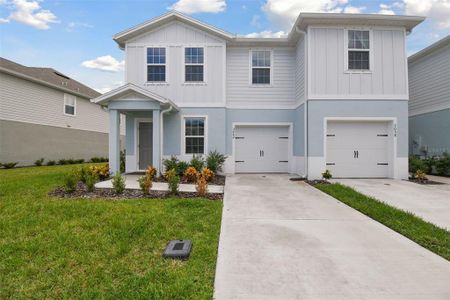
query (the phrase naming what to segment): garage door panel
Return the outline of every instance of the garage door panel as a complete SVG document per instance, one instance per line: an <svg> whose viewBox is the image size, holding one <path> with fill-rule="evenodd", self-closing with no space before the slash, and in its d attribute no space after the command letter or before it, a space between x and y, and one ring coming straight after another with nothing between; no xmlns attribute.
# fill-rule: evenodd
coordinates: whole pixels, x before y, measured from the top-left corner
<svg viewBox="0 0 450 300"><path fill-rule="evenodd" d="M288 148L289 142L288 135L289 131L287 126L237 126L235 129L235 170L237 173L252 172L262 173L263 172L288 172Z"/></svg>
<svg viewBox="0 0 450 300"><path fill-rule="evenodd" d="M391 154L390 145L389 126L388 122L346 122L330 121L327 123L326 152L326 157L327 167L334 177L388 177L390 168L389 163L389 158Z"/></svg>

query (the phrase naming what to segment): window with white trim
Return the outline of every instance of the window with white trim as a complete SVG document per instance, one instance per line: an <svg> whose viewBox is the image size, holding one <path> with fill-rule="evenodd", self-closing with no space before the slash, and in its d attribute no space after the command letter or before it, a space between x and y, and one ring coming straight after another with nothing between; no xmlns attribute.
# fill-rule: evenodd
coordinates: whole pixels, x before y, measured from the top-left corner
<svg viewBox="0 0 450 300"><path fill-rule="evenodd" d="M252 50L251 55L252 60L251 64L252 84L255 85L259 84L263 84L267 85L271 83L271 50Z"/></svg>
<svg viewBox="0 0 450 300"><path fill-rule="evenodd" d="M185 50L185 60L184 58L185 64L185 82L204 82L204 48L198 47L186 47Z"/></svg>
<svg viewBox="0 0 450 300"><path fill-rule="evenodd" d="M147 48L147 82L166 82L166 48Z"/></svg>
<svg viewBox="0 0 450 300"><path fill-rule="evenodd" d="M185 154L205 154L205 146L206 118L202 117L184 117L184 148Z"/></svg>
<svg viewBox="0 0 450 300"><path fill-rule="evenodd" d="M69 115L75 115L76 109L76 96L75 96L68 94L64 94L64 114Z"/></svg>
<svg viewBox="0 0 450 300"><path fill-rule="evenodd" d="M348 30L348 70L370 70L370 32L367 30Z"/></svg>

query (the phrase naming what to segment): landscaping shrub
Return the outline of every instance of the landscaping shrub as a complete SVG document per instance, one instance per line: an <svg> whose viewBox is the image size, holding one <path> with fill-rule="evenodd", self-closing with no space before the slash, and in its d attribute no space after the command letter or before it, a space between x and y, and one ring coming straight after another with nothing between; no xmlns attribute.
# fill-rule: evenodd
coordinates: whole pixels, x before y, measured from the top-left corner
<svg viewBox="0 0 450 300"><path fill-rule="evenodd" d="M209 153L206 159L206 167L216 174L222 171L222 168L227 156L215 150L210 152Z"/></svg>
<svg viewBox="0 0 450 300"><path fill-rule="evenodd" d="M198 175L198 171L193 167L188 167L185 171L183 175L184 175L185 179L189 182L195 182L197 179Z"/></svg>
<svg viewBox="0 0 450 300"><path fill-rule="evenodd" d="M208 184L206 179L202 176L198 176L198 178L196 184L196 189L198 196L203 197L205 196L207 192L207 188Z"/></svg>
<svg viewBox="0 0 450 300"><path fill-rule="evenodd" d="M18 163L19 162L9 162L5 163L2 163L1 166L6 169L11 169L15 167Z"/></svg>
<svg viewBox="0 0 450 300"><path fill-rule="evenodd" d="M413 177L419 181L424 182L428 180L427 175L426 177L426 173L419 169L420 170L418 170L414 173Z"/></svg>
<svg viewBox="0 0 450 300"><path fill-rule="evenodd" d="M168 184L169 190L171 194L177 194L178 192L180 180L180 178L177 174L175 169L170 169L172 170L166 171L165 176L168 182Z"/></svg>
<svg viewBox="0 0 450 300"><path fill-rule="evenodd" d="M98 175L93 173L87 173L84 178L85 182L88 192L93 192L95 188L95 184L99 181Z"/></svg>
<svg viewBox="0 0 450 300"><path fill-rule="evenodd" d="M44 158L41 158L37 160L33 163L37 166L42 166L44 161Z"/></svg>
<svg viewBox="0 0 450 300"><path fill-rule="evenodd" d="M447 175L450 171L450 155L446 152L444 152L440 158L436 160L435 161L436 172L440 175Z"/></svg>
<svg viewBox="0 0 450 300"><path fill-rule="evenodd" d="M76 165L77 164L81 164L84 163L85 160L83 159L79 159L75 160Z"/></svg>
<svg viewBox="0 0 450 300"><path fill-rule="evenodd" d="M80 176L80 181L84 183L86 183L87 179L87 177L91 174L93 174L88 166L85 166L81 168L79 172ZM98 178L98 175L97 176Z"/></svg>
<svg viewBox="0 0 450 300"><path fill-rule="evenodd" d="M171 157L172 158L163 160L164 170L166 171L173 170L171 169L177 170L178 168L178 160L175 156L171 156Z"/></svg>
<svg viewBox="0 0 450 300"><path fill-rule="evenodd" d="M149 176L152 181L155 177L157 173L157 169L156 168L152 166L148 166L145 172L147 176Z"/></svg>
<svg viewBox="0 0 450 300"><path fill-rule="evenodd" d="M125 150L121 150L123 151L120 151L120 171L121 173L125 173L126 166L125 168L126 157Z"/></svg>
<svg viewBox="0 0 450 300"><path fill-rule="evenodd" d="M56 164L57 163L53 160L49 160L46 164L48 166L52 166Z"/></svg>
<svg viewBox="0 0 450 300"><path fill-rule="evenodd" d="M98 175L99 179L99 180L103 180L107 178L109 178L110 174L109 169L109 164L104 164L106 165L93 165L89 166L89 168L90 172Z"/></svg>
<svg viewBox="0 0 450 300"><path fill-rule="evenodd" d="M109 161L108 158L100 157L92 157L90 161L93 163L109 162L107 161Z"/></svg>
<svg viewBox="0 0 450 300"><path fill-rule="evenodd" d="M177 170L177 175L179 176L183 176L184 173L189 166L189 163L188 163L184 161L179 161L177 165L176 172Z"/></svg>
<svg viewBox="0 0 450 300"><path fill-rule="evenodd" d="M113 190L114 190L116 194L122 194L125 189L125 178L118 172L113 176L112 180Z"/></svg>
<svg viewBox="0 0 450 300"><path fill-rule="evenodd" d="M322 173L322 175L323 179L328 180L332 178L332 176L331 172L327 169L328 170L324 170L326 171Z"/></svg>
<svg viewBox="0 0 450 300"><path fill-rule="evenodd" d="M207 182L211 181L214 177L215 173L208 168L206 167L202 169L201 176L205 178Z"/></svg>
<svg viewBox="0 0 450 300"><path fill-rule="evenodd" d="M426 173L429 173L430 170L426 161L415 156L410 156L409 159L409 172L413 173L414 174L417 170L421 170Z"/></svg>
<svg viewBox="0 0 450 300"><path fill-rule="evenodd" d="M78 171L74 169L67 173L64 177L64 190L69 193L71 193L75 191L77 184L80 178L79 176L79 172Z"/></svg>
<svg viewBox="0 0 450 300"><path fill-rule="evenodd" d="M205 164L205 163L202 157L198 155L193 155L193 158L191 160L189 165L197 170L197 172L201 172Z"/></svg>
<svg viewBox="0 0 450 300"><path fill-rule="evenodd" d="M58 159L58 164L60 165L64 165L68 164L68 160L64 159L60 159L59 161Z"/></svg>
<svg viewBox="0 0 450 300"><path fill-rule="evenodd" d="M152 181L150 177L146 175L145 175L138 178L139 185L143 193L146 195L148 194L152 186Z"/></svg>

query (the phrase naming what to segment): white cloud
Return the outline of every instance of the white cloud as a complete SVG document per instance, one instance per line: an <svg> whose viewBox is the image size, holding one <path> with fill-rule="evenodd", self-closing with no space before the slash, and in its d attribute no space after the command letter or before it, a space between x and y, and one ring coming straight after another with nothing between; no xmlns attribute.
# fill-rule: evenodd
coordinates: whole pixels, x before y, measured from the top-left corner
<svg viewBox="0 0 450 300"><path fill-rule="evenodd" d="M35 28L44 30L50 28L49 23L59 23L57 18L50 10L42 9L40 5L40 1L16 0L12 1L2 1L1 4L6 5L13 10L10 15L6 18L2 18L0 22L5 23L9 22L12 20L31 26Z"/></svg>
<svg viewBox="0 0 450 300"><path fill-rule="evenodd" d="M88 23L84 22L70 22L67 24L66 31L71 32L72 32L79 28L93 28L93 26Z"/></svg>
<svg viewBox="0 0 450 300"><path fill-rule="evenodd" d="M250 25L255 27L259 27L261 26L260 21L261 17L258 15L254 15L252 18L251 23L250 21Z"/></svg>
<svg viewBox="0 0 450 300"><path fill-rule="evenodd" d="M338 13L344 11L344 7L348 2L348 0L298 0L294 1L290 0L268 0L262 7L263 11L267 14L268 18L276 24L286 29L290 28L298 16L300 12L334 12Z"/></svg>
<svg viewBox="0 0 450 300"><path fill-rule="evenodd" d="M396 14L392 8L394 7L398 7L398 4L392 4L388 5L388 4L381 3L380 5L379 3L379 8L380 8L377 14L390 15L394 15Z"/></svg>
<svg viewBox="0 0 450 300"><path fill-rule="evenodd" d="M419 15L426 16L431 19L435 26L440 29L450 28L450 0L429 0L425 1L421 0L403 0L406 14L415 15Z"/></svg>
<svg viewBox="0 0 450 300"><path fill-rule="evenodd" d="M284 31L273 32L271 31L264 31L260 32L255 32L244 35L244 37L251 38L275 38L286 37L287 35L288 34Z"/></svg>
<svg viewBox="0 0 450 300"><path fill-rule="evenodd" d="M104 86L100 88L94 88L96 91L102 94L106 93L114 89L119 87L124 84L123 81L119 81L114 83L113 83L109 85Z"/></svg>
<svg viewBox="0 0 450 300"><path fill-rule="evenodd" d="M365 7L357 7L349 5L345 7L343 12L346 13L363 13L361 12L367 8Z"/></svg>
<svg viewBox="0 0 450 300"><path fill-rule="evenodd" d="M179 0L167 9L178 11L187 14L202 13L216 13L224 11L226 8L226 4L225 0Z"/></svg>
<svg viewBox="0 0 450 300"><path fill-rule="evenodd" d="M119 61L110 55L105 55L107 56L101 56L96 58L92 60L88 60L81 63L81 66L91 69L95 69L103 71L113 72L117 72L123 70L125 62L123 60Z"/></svg>

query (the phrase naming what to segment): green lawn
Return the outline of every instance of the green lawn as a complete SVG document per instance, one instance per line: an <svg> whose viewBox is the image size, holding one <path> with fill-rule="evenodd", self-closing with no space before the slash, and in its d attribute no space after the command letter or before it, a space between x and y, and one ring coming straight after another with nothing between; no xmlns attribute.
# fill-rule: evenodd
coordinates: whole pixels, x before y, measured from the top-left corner
<svg viewBox="0 0 450 300"><path fill-rule="evenodd" d="M0 298L85 298L208 299L212 298L214 277L222 207L222 202L199 199L136 200L76 199L64 200L47 196L48 192L57 185L61 185L63 176L72 166L50 166L0 170ZM168 240L180 238L193 239L193 250L188 261L163 260L161 254Z"/></svg>
<svg viewBox="0 0 450 300"><path fill-rule="evenodd" d="M422 219L408 212L398 209L376 199L364 195L346 186L339 184L318 184L315 187L357 210L403 235L424 247L450 261L450 232L425 221Z"/></svg>

